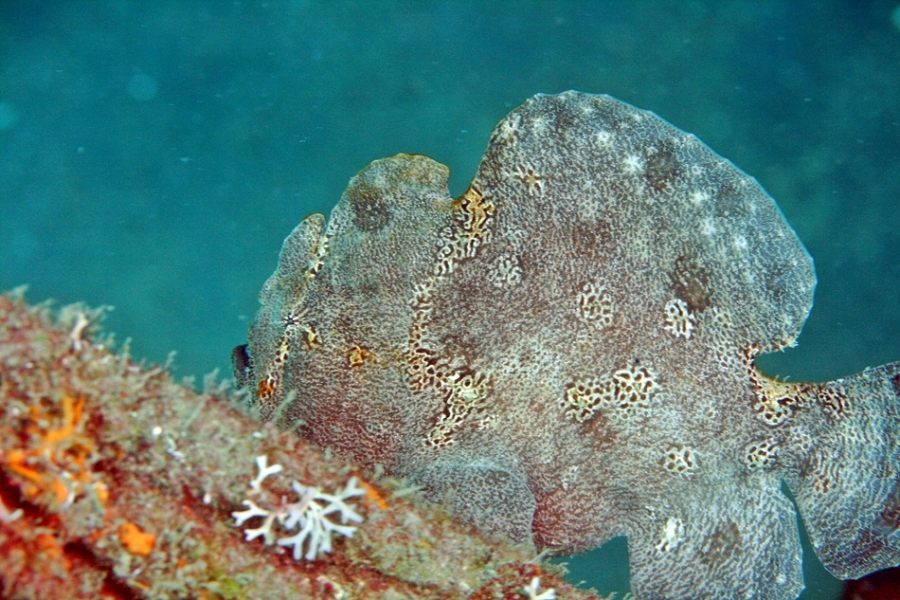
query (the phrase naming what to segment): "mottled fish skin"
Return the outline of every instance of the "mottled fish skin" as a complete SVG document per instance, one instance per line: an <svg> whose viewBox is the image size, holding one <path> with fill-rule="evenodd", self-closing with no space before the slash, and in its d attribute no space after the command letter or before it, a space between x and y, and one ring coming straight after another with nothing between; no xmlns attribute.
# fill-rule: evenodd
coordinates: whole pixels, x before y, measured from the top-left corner
<svg viewBox="0 0 900 600"><path fill-rule="evenodd" d="M498 123L472 185L456 200L447 193L448 168L424 156L402 154L373 162L353 178L329 219L312 214L286 238L277 269L260 292L261 308L248 334L248 350L237 351L239 379L251 387L258 411L363 464L382 464L392 475L409 476L481 528L568 552L591 549L618 535L628 535L633 592L637 598L795 598L803 588L800 543L793 506L780 489L784 480L794 496L820 559L838 577L855 577L900 563L900 362L822 385L771 380L754 368L755 356L793 345L812 305L815 277L812 260L776 205L755 181L697 140L654 115L607 97L572 92L532 98Z"/></svg>

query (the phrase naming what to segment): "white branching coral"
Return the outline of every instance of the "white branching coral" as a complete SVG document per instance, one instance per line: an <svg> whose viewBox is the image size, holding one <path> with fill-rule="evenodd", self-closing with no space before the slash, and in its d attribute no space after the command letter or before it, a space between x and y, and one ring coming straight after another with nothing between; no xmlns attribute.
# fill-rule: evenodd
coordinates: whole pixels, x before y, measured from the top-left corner
<svg viewBox="0 0 900 600"><path fill-rule="evenodd" d="M259 470L259 474L250 482L250 494L257 494L261 493L261 484L268 476L276 474L282 471L283 467L279 464L268 466L268 461L267 456L263 455L256 457L255 461Z"/></svg>
<svg viewBox="0 0 900 600"><path fill-rule="evenodd" d="M358 482L357 477L352 477L341 492L336 495L324 493L319 489L305 486L294 481L291 486L301 499L298 503L287 505L288 509L286 518L282 525L287 531L299 526L300 530L296 535L278 540L279 546L293 546L293 558L299 561L304 542L308 542L304 560L312 560L319 552L328 553L331 549L331 534L335 532L346 537L351 537L356 530L354 526L345 525L350 522L362 523L363 518L344 501L351 497L362 495L364 491L357 486ZM333 523L326 516L337 511L340 512L341 525Z"/></svg>
<svg viewBox="0 0 900 600"><path fill-rule="evenodd" d="M313 560L321 553L330 553L332 536L336 533L350 538L357 528L348 523L361 523L363 519L346 501L351 498L365 494L356 477L352 477L340 492L330 494L317 487L306 486L294 480L291 485L298 498L297 502L287 502L283 496L278 506L271 509L262 507L250 500L245 499L243 503L248 509L231 513L236 525L241 528L247 520L263 517L263 523L258 527L244 529L245 538L248 542L262 536L267 546L276 543L280 546L292 547L294 560ZM282 470L281 465L268 466L266 456L256 457L259 474L250 484L250 494L261 494L262 483L265 478ZM287 537L277 537L273 529L276 523L288 533L298 528L298 532ZM331 514L339 517L340 523L331 521ZM302 552L305 544L306 552Z"/></svg>
<svg viewBox="0 0 900 600"><path fill-rule="evenodd" d="M540 577L534 577L528 586L522 588L521 593L529 600L556 600L556 593L554 587L543 591L540 590Z"/></svg>

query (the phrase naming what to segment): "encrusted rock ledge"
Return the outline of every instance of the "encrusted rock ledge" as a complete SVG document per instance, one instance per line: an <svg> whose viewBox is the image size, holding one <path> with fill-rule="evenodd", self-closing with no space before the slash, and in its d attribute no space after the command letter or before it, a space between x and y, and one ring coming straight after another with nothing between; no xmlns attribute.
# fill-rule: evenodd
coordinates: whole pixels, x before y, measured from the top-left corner
<svg viewBox="0 0 900 600"><path fill-rule="evenodd" d="M286 432L259 423L240 408L241 400L209 376L202 394L172 379L166 367L136 364L125 348L113 351L111 337L98 333L103 311L74 304L54 311L47 304L28 306L21 289L0 296L0 598L301 598L593 598L561 580L558 568L537 563L532 545L508 546L453 524L441 507L423 503L403 483L352 466ZM311 539L286 541L290 525L299 531L309 523ZM234 512L247 517L239 528ZM312 499L320 510L314 515L308 504ZM351 512L363 521L345 519Z"/></svg>

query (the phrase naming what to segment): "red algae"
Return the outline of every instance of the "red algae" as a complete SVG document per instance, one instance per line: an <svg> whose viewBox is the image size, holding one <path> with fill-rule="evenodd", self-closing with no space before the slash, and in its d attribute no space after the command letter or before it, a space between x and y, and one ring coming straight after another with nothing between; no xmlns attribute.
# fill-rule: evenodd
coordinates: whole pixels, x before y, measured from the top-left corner
<svg viewBox="0 0 900 600"><path fill-rule="evenodd" d="M114 352L98 330L103 311L74 304L54 311L47 305L29 306L19 289L0 298L0 598L186 598L525 598L554 589L557 597L580 599L594 597L563 582L558 567L534 564L535 550L530 543L513 545L488 538L455 523L441 506L420 502L417 493L401 482L347 463L270 424L261 424L245 411L240 398L210 376L202 393L172 379L165 366L144 366L133 361L126 348ZM276 503L292 496L291 483L323 490L338 490L355 476L364 494L348 501L363 519L352 536L331 539L331 551L309 560L293 560L289 550L259 538L248 542L231 513L241 511L247 501ZM258 472L253 460L264 456L270 465L280 465L279 475L250 486Z"/></svg>

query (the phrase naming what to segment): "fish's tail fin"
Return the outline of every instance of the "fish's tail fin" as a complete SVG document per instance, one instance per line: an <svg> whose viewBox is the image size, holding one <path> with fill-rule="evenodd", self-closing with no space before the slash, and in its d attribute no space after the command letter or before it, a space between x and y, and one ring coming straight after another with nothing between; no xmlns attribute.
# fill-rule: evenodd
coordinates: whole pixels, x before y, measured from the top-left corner
<svg viewBox="0 0 900 600"><path fill-rule="evenodd" d="M831 573L843 579L857 578L871 572L900 564L900 361L817 386L811 386L810 405L795 415L792 437L803 439L804 452L798 454L787 468L785 478L803 518L816 554Z"/></svg>

